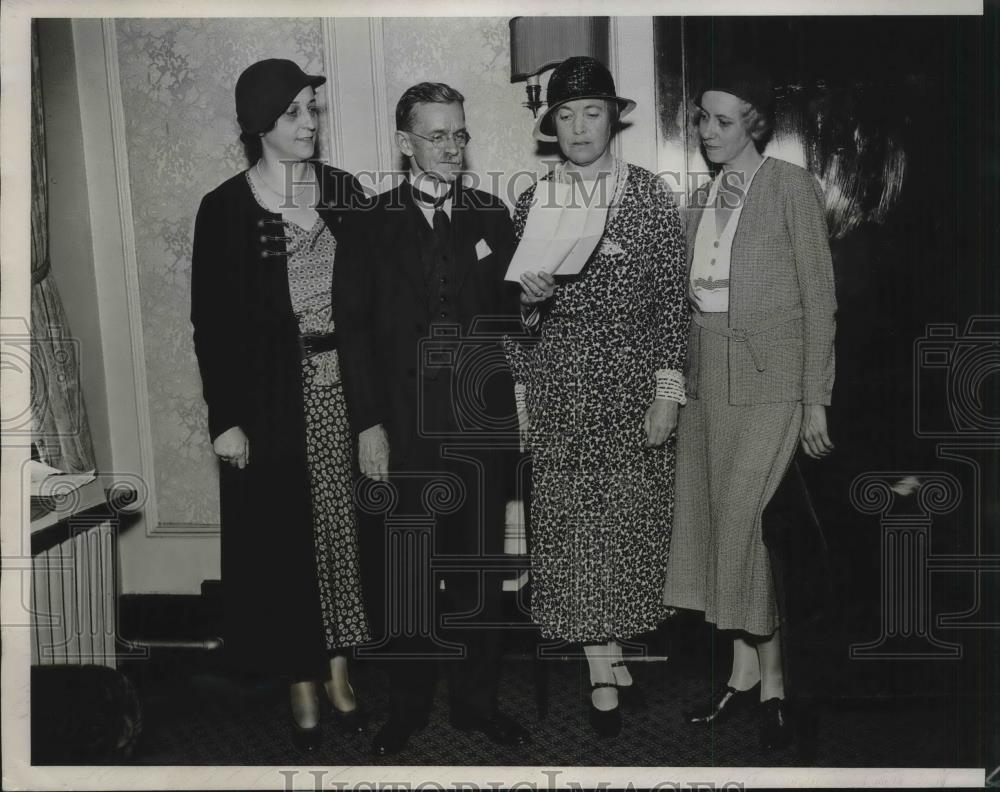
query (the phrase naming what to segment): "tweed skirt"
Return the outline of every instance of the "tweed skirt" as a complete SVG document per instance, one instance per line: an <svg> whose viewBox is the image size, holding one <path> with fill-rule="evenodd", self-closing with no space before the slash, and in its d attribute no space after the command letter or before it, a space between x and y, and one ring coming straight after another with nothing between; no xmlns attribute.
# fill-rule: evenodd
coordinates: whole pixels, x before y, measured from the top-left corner
<svg viewBox="0 0 1000 792"><path fill-rule="evenodd" d="M706 620L725 630L737 630L760 636L770 635L779 625L770 558L762 538L761 515L787 470L797 446L801 422L801 406L798 401L751 405L729 404L728 338L707 330L700 334L698 399L690 398L679 414L674 527L664 589L664 605L704 612ZM727 313L703 314L708 326L727 327Z"/></svg>

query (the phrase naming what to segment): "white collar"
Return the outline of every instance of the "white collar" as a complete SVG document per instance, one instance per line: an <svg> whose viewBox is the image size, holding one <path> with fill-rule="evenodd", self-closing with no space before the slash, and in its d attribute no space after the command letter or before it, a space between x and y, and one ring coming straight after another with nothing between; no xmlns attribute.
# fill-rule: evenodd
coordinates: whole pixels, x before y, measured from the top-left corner
<svg viewBox="0 0 1000 792"><path fill-rule="evenodd" d="M425 218L430 226L433 227L433 217L435 210L432 196L418 188L414 182L414 178L412 172L407 174L407 180L411 186L414 197L414 202ZM453 196L449 195L445 200L441 207L450 220L452 216ZM445 186L440 182L435 183L441 186Z"/></svg>
<svg viewBox="0 0 1000 792"><path fill-rule="evenodd" d="M711 183L708 199L707 198L708 206L714 209L722 176L726 172L721 169ZM745 187L743 188L744 196L744 200L757 173L770 156L764 154L761 160L753 171L746 180Z"/></svg>

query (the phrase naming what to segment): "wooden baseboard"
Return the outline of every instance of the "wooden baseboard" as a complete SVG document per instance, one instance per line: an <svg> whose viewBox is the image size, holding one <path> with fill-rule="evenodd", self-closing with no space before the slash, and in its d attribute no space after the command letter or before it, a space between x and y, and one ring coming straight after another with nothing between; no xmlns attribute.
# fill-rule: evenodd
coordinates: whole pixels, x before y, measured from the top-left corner
<svg viewBox="0 0 1000 792"><path fill-rule="evenodd" d="M221 587L218 581L203 581L201 595L124 594L119 597L118 630L124 641L200 641L216 638L221 634Z"/></svg>

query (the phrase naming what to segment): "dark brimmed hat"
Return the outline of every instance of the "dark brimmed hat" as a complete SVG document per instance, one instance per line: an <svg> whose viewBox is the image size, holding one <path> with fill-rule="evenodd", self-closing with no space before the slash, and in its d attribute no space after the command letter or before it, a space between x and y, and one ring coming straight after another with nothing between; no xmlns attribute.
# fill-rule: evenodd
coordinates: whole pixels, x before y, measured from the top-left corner
<svg viewBox="0 0 1000 792"><path fill-rule="evenodd" d="M306 74L294 61L283 59L267 59L256 62L243 71L236 84L235 95L237 118L241 128L246 133L259 133L268 130L301 90L308 86L315 88L326 82L325 76Z"/></svg>
<svg viewBox="0 0 1000 792"><path fill-rule="evenodd" d="M695 98L696 103L700 105L703 94L707 91L717 91L731 94L751 104L759 111L767 113L773 111L774 99L774 87L768 75L758 67L749 63L731 63L713 70L708 79L703 82Z"/></svg>
<svg viewBox="0 0 1000 792"><path fill-rule="evenodd" d="M588 56L574 56L564 61L556 67L549 79L546 96L547 100L547 109L535 124L534 135L536 139L551 142L556 140L552 113L564 103L578 99L591 98L603 99L617 102L619 109L619 117L623 117L636 106L635 101L618 96L611 73L600 61Z"/></svg>

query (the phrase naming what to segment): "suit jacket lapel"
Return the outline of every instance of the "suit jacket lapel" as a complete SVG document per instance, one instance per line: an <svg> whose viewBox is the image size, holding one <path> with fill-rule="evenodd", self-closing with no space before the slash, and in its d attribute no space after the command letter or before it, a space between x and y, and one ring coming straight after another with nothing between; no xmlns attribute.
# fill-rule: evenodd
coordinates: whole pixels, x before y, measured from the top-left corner
<svg viewBox="0 0 1000 792"><path fill-rule="evenodd" d="M761 259L754 254L748 254L753 243L748 236L755 229L765 228L769 225L763 213L764 207L757 198L763 192L770 192L767 187L772 161L769 157L760 166L743 198L743 202L738 223L734 232L730 262L730 290L729 310L731 324L735 315L737 321L743 322L742 306L739 301L740 292L739 284L753 279L753 275L748 268Z"/></svg>
<svg viewBox="0 0 1000 792"><path fill-rule="evenodd" d="M408 280L412 287L411 292L419 298L419 302L426 305L427 295L427 286L423 273L420 252L419 234L423 231L417 223L427 223L413 199L411 184L407 181L398 188L398 195L392 198L387 211L390 217L395 217L397 221L387 224L389 236L386 241L386 247L402 277Z"/></svg>
<svg viewBox="0 0 1000 792"><path fill-rule="evenodd" d="M313 162L316 180L320 187L320 199L317 210L332 235L339 241L341 228L345 212L350 209L350 203L352 196L347 193L348 184L346 178L339 183L337 174L332 171L325 173L319 162ZM328 173L329 178L324 178Z"/></svg>

